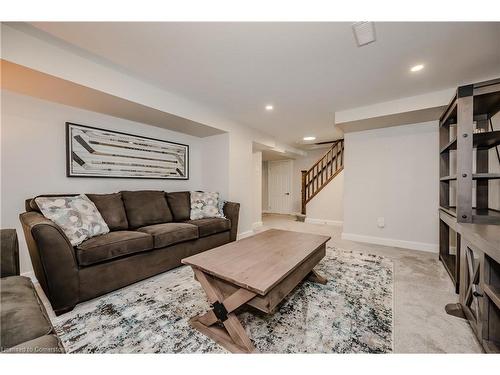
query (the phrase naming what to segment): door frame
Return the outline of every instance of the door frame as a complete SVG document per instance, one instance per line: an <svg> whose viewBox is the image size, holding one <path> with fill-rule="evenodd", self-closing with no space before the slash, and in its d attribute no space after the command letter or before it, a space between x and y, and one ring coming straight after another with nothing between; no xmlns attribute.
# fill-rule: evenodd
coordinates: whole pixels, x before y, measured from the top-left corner
<svg viewBox="0 0 500 375"><path fill-rule="evenodd" d="M284 214L293 214L293 159L283 159L281 160L269 160L267 164L268 174L267 178L268 190L268 207L272 207L271 191L270 184L271 180L270 176L270 172L272 164L283 163L288 163L288 175L290 182L290 203L289 212L281 212L270 208L266 211L269 213Z"/></svg>

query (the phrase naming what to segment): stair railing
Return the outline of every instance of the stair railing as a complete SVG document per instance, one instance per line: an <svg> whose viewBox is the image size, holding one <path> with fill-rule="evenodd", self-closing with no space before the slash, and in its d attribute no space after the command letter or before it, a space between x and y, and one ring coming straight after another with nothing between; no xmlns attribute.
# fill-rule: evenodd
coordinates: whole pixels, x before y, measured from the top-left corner
<svg viewBox="0 0 500 375"><path fill-rule="evenodd" d="M330 148L323 157L316 162L309 170L302 170L302 200L301 211L304 216L306 213L306 204L310 201L337 175L343 170L344 160L343 154L344 152L344 140L339 140L334 142Z"/></svg>

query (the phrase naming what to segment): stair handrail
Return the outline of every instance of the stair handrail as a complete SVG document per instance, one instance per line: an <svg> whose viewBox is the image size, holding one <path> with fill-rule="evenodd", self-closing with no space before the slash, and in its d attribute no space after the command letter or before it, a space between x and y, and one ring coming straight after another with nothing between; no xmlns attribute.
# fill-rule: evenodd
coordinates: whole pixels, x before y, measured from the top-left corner
<svg viewBox="0 0 500 375"><path fill-rule="evenodd" d="M307 170L302 170L302 203L301 212L304 216L306 213L306 204L315 196L343 169L343 162L344 140L341 139L334 142L327 152ZM335 167L334 169L333 163L335 163Z"/></svg>

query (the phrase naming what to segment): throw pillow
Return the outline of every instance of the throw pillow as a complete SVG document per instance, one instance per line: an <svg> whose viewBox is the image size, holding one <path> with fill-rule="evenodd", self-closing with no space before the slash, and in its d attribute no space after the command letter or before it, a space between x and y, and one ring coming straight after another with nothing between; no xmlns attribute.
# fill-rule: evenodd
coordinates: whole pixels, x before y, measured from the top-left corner
<svg viewBox="0 0 500 375"><path fill-rule="evenodd" d="M94 204L87 196L82 194L82 195L70 197L37 197L35 201L43 215L55 223L61 228L68 238L73 246L77 246L85 240L109 232L109 228Z"/></svg>
<svg viewBox="0 0 500 375"><path fill-rule="evenodd" d="M224 205L225 205L227 201L219 198L219 205L218 203L219 213L221 218L226 218L224 212Z"/></svg>
<svg viewBox="0 0 500 375"><path fill-rule="evenodd" d="M219 210L219 193L215 192L191 192L190 195L191 200L191 204L190 219L193 220L205 218L217 218L221 217Z"/></svg>

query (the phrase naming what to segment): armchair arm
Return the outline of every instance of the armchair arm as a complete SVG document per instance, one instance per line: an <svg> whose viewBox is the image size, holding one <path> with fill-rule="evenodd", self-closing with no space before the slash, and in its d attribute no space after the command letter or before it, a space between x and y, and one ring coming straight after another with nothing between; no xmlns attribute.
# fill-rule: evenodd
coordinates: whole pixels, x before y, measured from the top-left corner
<svg viewBox="0 0 500 375"><path fill-rule="evenodd" d="M20 214L20 220L22 224L30 256L36 276L51 303L53 308L56 313L60 313L72 309L79 299L79 284L78 267L73 247L67 237L59 226L39 213L31 211Z"/></svg>
<svg viewBox="0 0 500 375"><path fill-rule="evenodd" d="M226 202L223 208L224 215L231 221L231 225L230 236L231 241L235 241L237 237L238 230L239 214L240 205L239 203L231 202Z"/></svg>
<svg viewBox="0 0 500 375"><path fill-rule="evenodd" d="M16 276L20 274L19 259L19 253L18 240L17 235L15 229L2 229L0 232L1 256L1 260L0 271L1 277Z"/></svg>

